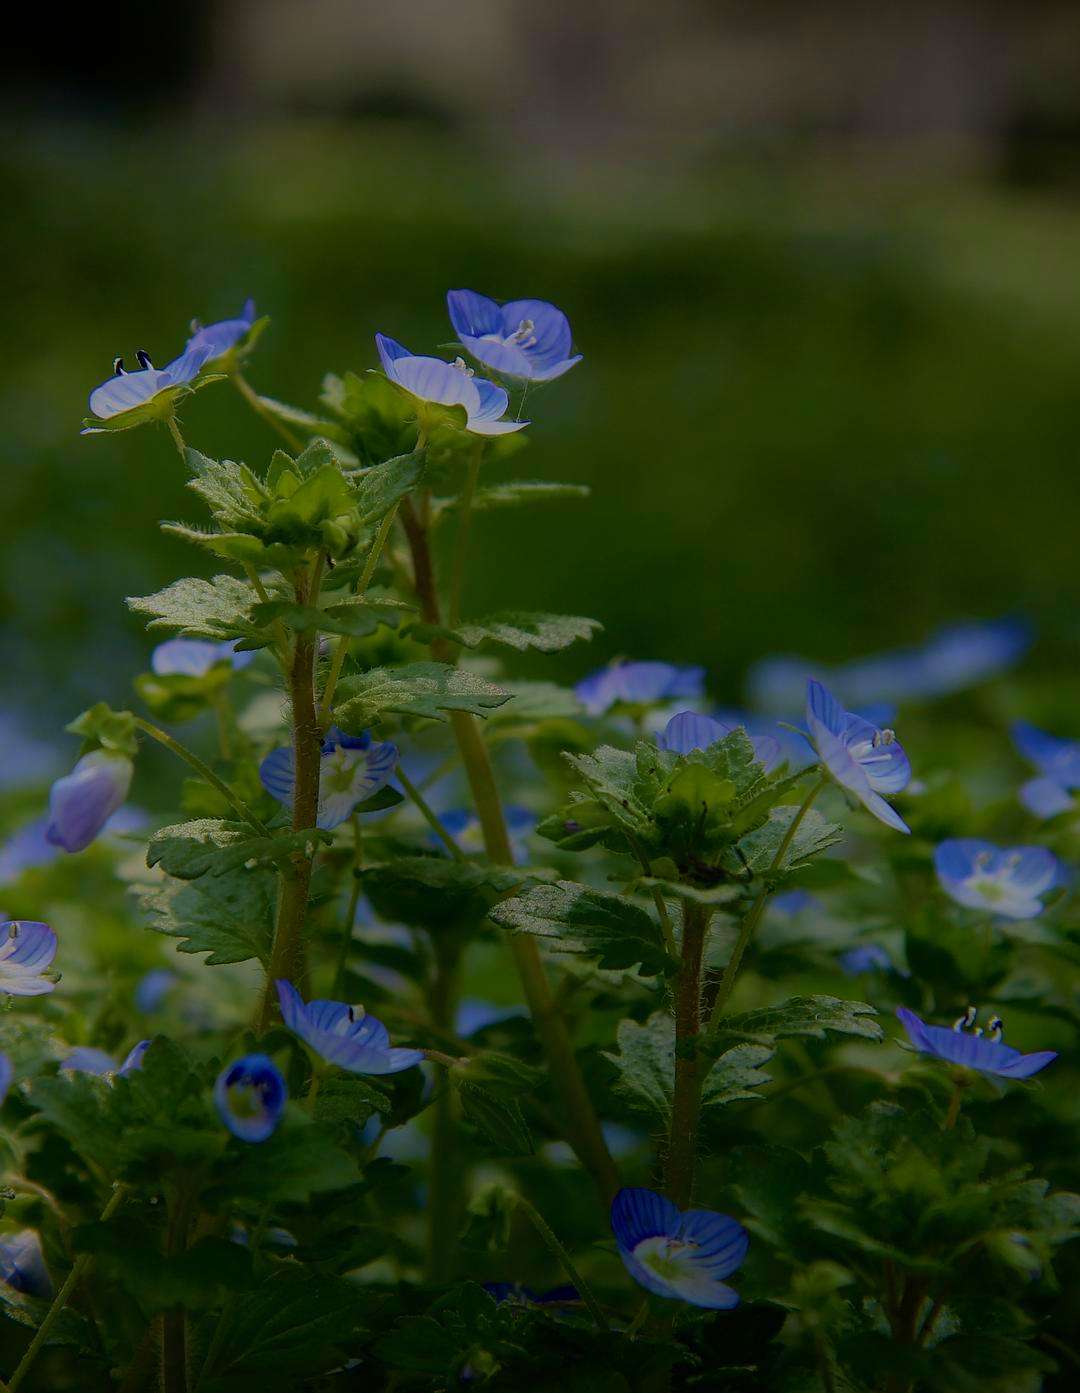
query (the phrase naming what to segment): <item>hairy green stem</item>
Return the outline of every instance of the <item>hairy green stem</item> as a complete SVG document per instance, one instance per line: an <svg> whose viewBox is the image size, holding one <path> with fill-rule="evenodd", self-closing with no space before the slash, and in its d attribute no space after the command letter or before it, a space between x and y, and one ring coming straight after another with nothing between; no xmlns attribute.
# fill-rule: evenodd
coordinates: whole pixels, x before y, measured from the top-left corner
<svg viewBox="0 0 1080 1393"><path fill-rule="evenodd" d="M514 1195L516 1205L528 1218L545 1244L563 1268L570 1282L578 1292L598 1328L607 1332L610 1327L593 1293L576 1268L564 1246L536 1208L522 1196Z"/></svg>
<svg viewBox="0 0 1080 1393"><path fill-rule="evenodd" d="M396 771L396 775L407 795L413 802L432 830L456 861L466 861L465 854L408 776L399 763Z"/></svg>
<svg viewBox="0 0 1080 1393"><path fill-rule="evenodd" d="M21 1386L39 1352L79 1283L93 1261L93 1254L85 1253L77 1258L60 1289L56 1294L46 1314L6 1386L9 1393L13 1393ZM128 1192L126 1186L117 1184L109 1201L101 1213L99 1222L107 1222L116 1212Z"/></svg>
<svg viewBox="0 0 1080 1393"><path fill-rule="evenodd" d="M456 629L461 619L461 608L467 559L473 500L475 495L484 448L483 438L477 438L467 466L465 486L461 496L457 530L448 615L450 629Z"/></svg>
<svg viewBox="0 0 1080 1393"><path fill-rule="evenodd" d="M706 907L687 902L684 906L680 967L675 986L675 1075L670 1128L664 1170L666 1195L681 1209L687 1208L692 1201L697 1155L697 1141L703 1074L697 1048L701 1024L701 981L704 950L710 914Z"/></svg>
<svg viewBox="0 0 1080 1393"><path fill-rule="evenodd" d="M137 716L133 719L135 726L183 760L191 767L228 802L231 808L261 836L270 836L269 829L210 767L189 749L153 723Z"/></svg>
<svg viewBox="0 0 1080 1393"><path fill-rule="evenodd" d="M285 442L292 451L299 453L303 448L303 442L264 405L259 396L246 380L238 369L230 374L230 380L239 393L256 414L268 424Z"/></svg>
<svg viewBox="0 0 1080 1393"><path fill-rule="evenodd" d="M165 420L182 462L187 463L186 443L176 421L175 416L171 415Z"/></svg>
<svg viewBox="0 0 1080 1393"><path fill-rule="evenodd" d="M743 919L737 940L730 959L724 970L712 1008L708 1029L711 1034L716 1030L732 992L744 954L762 917L770 892L770 887L767 883ZM827 786L828 779L823 775L812 787L791 821L766 874L767 880L781 867L800 825L820 792Z"/></svg>

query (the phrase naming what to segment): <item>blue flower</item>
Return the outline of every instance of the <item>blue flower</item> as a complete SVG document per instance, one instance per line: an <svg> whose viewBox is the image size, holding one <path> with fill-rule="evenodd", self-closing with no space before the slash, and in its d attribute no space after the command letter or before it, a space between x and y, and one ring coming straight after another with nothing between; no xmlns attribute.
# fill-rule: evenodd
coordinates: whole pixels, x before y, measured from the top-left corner
<svg viewBox="0 0 1080 1393"><path fill-rule="evenodd" d="M1024 1054L1002 1042L1003 1024L998 1016L991 1017L986 1034L976 1024L976 1010L971 1008L949 1028L927 1024L906 1007L898 1007L896 1013L916 1050L936 1057L955 1065L1007 1078L1026 1079L1043 1069L1058 1056L1053 1050Z"/></svg>
<svg viewBox="0 0 1080 1393"><path fill-rule="evenodd" d="M1020 798L1025 807L1037 817L1046 819L1072 809L1077 805L1069 792L1080 788L1080 742L1064 740L1045 732L1026 722L1013 723L1011 732L1014 743L1021 754L1040 770L1040 776L1025 783L1019 791Z"/></svg>
<svg viewBox="0 0 1080 1393"><path fill-rule="evenodd" d="M466 1039L489 1026L520 1018L526 1018L524 1006L500 1006L488 1001L476 998L464 998L459 1003L455 1017L454 1030L459 1037Z"/></svg>
<svg viewBox="0 0 1080 1393"><path fill-rule="evenodd" d="M739 1303L738 1293L720 1281L741 1266L748 1248L749 1234L735 1219L709 1210L680 1211L670 1200L647 1188L622 1188L616 1195L611 1206L611 1225L622 1260L631 1276L649 1291L666 1298L681 1299L708 1309L731 1309Z"/></svg>
<svg viewBox="0 0 1080 1393"><path fill-rule="evenodd" d="M275 1130L283 1114L287 1099L287 1088L284 1078L272 1060L264 1054L252 1053L242 1057L224 1068L215 1082L214 1098L221 1120L233 1135L244 1141L254 1143L265 1141Z"/></svg>
<svg viewBox="0 0 1080 1393"><path fill-rule="evenodd" d="M0 1106L5 1100L13 1079L14 1069L10 1058L4 1053L0 1051Z"/></svg>
<svg viewBox="0 0 1080 1393"><path fill-rule="evenodd" d="M99 433L105 427L94 422L109 422L108 429L124 429L152 419L165 419L173 414L177 401L188 392L211 355L210 347L190 348L162 369L155 368L147 354L141 350L137 354L140 370L126 372L122 358L115 359L113 375L89 394L90 418L81 434Z"/></svg>
<svg viewBox="0 0 1080 1393"><path fill-rule="evenodd" d="M837 700L819 681L809 679L806 718L812 742L830 776L884 824L907 834L911 830L881 795L899 793L911 779L908 757L890 729L881 730L860 716L844 711Z"/></svg>
<svg viewBox="0 0 1080 1393"><path fill-rule="evenodd" d="M209 352L206 362L213 362L227 354L247 337L256 319L255 302L249 297L237 318L219 321L205 326L199 325L197 321L192 321L192 334L186 345L186 352L205 350Z"/></svg>
<svg viewBox="0 0 1080 1393"><path fill-rule="evenodd" d="M116 1075L123 1077L142 1067L144 1056L151 1042L145 1039L135 1045L120 1064L107 1052L96 1047L79 1046L72 1049L59 1066L61 1071L89 1073L101 1077Z"/></svg>
<svg viewBox="0 0 1080 1393"><path fill-rule="evenodd" d="M53 961L57 950L57 937L47 924L33 921L10 921L0 924L0 993L22 996L36 996L54 991L55 983L46 973Z"/></svg>
<svg viewBox="0 0 1080 1393"><path fill-rule="evenodd" d="M690 711L684 711L673 716L657 739L659 748L686 756L695 750L703 751L732 733L738 726ZM779 741L768 735L748 735L756 758L768 773L776 768L783 759Z"/></svg>
<svg viewBox="0 0 1080 1393"><path fill-rule="evenodd" d="M326 1062L356 1073L379 1075L399 1072L422 1062L424 1055L422 1050L391 1047L386 1027L375 1018L366 1014L362 1008L327 1000L314 1000L305 1004L297 991L288 981L278 980L276 984L284 1023Z"/></svg>
<svg viewBox="0 0 1080 1393"><path fill-rule="evenodd" d="M60 855L60 848L49 841L47 834L49 823L48 817L44 816L19 828L0 849L0 885L15 879L25 870L44 866Z"/></svg>
<svg viewBox="0 0 1080 1393"><path fill-rule="evenodd" d="M839 955L838 962L843 972L850 976L856 976L875 971L889 971L893 969L893 964L889 954L881 945L871 943L857 945Z"/></svg>
<svg viewBox="0 0 1080 1393"><path fill-rule="evenodd" d="M389 782L397 762L397 746L388 742L373 742L368 732L355 737L347 735L335 726L330 726L323 741L320 765L320 784L317 826L329 830L347 820L357 805L371 797ZM290 746L273 750L262 762L259 771L262 784L272 796L287 807L291 807L295 789L295 768L294 751Z"/></svg>
<svg viewBox="0 0 1080 1393"><path fill-rule="evenodd" d="M119 1076L124 1077L137 1070L142 1068L145 1055L151 1044L150 1039L142 1039L128 1053L117 1071Z"/></svg>
<svg viewBox="0 0 1080 1393"><path fill-rule="evenodd" d="M176 974L166 969L153 969L145 974L136 986L134 994L134 1003L137 1009L145 1014L152 1014L161 1008L168 994L179 979Z"/></svg>
<svg viewBox="0 0 1080 1393"><path fill-rule="evenodd" d="M421 401L444 406L462 406L466 413L466 429L474 434L490 436L514 432L523 429L529 422L502 419L510 403L505 389L475 375L460 358L451 364L437 358L412 355L401 343L377 333L375 340L383 369L390 380Z"/></svg>
<svg viewBox="0 0 1080 1393"><path fill-rule="evenodd" d="M943 840L935 849L934 864L940 884L953 900L966 907L988 911L1006 918L1021 920L1036 917L1044 908L1040 897L1061 880L1062 869L1056 857L1045 847L1031 846L1002 849L989 842L972 838Z"/></svg>
<svg viewBox="0 0 1080 1393"><path fill-rule="evenodd" d="M771 910L792 917L810 909L817 909L821 907L819 899L804 889L794 889L772 896L770 903Z"/></svg>
<svg viewBox="0 0 1080 1393"><path fill-rule="evenodd" d="M495 301L470 290L449 290L447 297L449 316L462 345L475 359L502 376L519 380L543 382L558 378L581 360L581 355L570 356L572 338L568 318L554 306L544 301L527 299L508 302L501 306Z"/></svg>
<svg viewBox="0 0 1080 1393"><path fill-rule="evenodd" d="M90 845L127 797L135 767L128 757L98 748L85 755L77 762L73 771L55 782L50 792L47 837L51 843L70 853L81 851Z"/></svg>
<svg viewBox="0 0 1080 1393"><path fill-rule="evenodd" d="M1031 627L1024 619L1011 617L992 621L967 623L948 627L931 637L922 650L922 695L943 696L958 692L994 677L1014 666L1029 648L1032 638Z"/></svg>
<svg viewBox="0 0 1080 1393"><path fill-rule="evenodd" d="M0 1241L0 1280L15 1291L47 1300L53 1293L53 1285L45 1263L38 1234L32 1230L26 1229L9 1236Z"/></svg>
<svg viewBox="0 0 1080 1393"><path fill-rule="evenodd" d="M602 715L617 704L639 706L679 698L699 698L703 693L704 669L698 666L680 667L657 661L616 662L589 675L576 685L575 692L590 716Z"/></svg>
<svg viewBox="0 0 1080 1393"><path fill-rule="evenodd" d="M180 638L175 638L158 645L153 651L151 657L151 671L160 676L179 675L193 677L203 677L218 663L229 663L235 672L244 668L253 661L256 655L254 651L238 652L233 641L218 642Z"/></svg>
<svg viewBox="0 0 1080 1393"><path fill-rule="evenodd" d="M459 807L440 814L440 819L445 829L466 853L483 853L485 848L480 820L473 810ZM528 858L526 838L536 825L537 817L532 811L517 805L505 805L504 815L515 862L525 862ZM432 833L432 843L441 847L443 843Z"/></svg>

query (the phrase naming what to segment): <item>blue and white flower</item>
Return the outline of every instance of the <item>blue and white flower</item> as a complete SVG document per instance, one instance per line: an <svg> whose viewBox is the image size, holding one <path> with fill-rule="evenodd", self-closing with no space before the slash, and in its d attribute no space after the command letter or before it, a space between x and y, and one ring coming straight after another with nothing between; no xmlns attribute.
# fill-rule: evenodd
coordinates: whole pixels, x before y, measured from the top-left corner
<svg viewBox="0 0 1080 1393"><path fill-rule="evenodd" d="M935 849L934 862L938 879L944 890L956 903L1006 918L1019 920L1030 919L1041 913L1044 907L1041 897L1062 880L1063 873L1059 860L1047 849L1036 845L1002 849L989 842L973 838L943 840Z"/></svg>
<svg viewBox="0 0 1080 1393"><path fill-rule="evenodd" d="M424 1055L422 1050L390 1046L388 1031L382 1023L361 1008L329 1000L314 1000L305 1004L299 993L288 981L278 979L276 983L284 1024L325 1061L355 1073L378 1075L400 1072L422 1062Z"/></svg>
<svg viewBox="0 0 1080 1393"><path fill-rule="evenodd" d="M722 1282L743 1263L749 1244L749 1235L743 1226L728 1216L708 1210L680 1211L672 1201L648 1188L621 1188L611 1206L611 1225L621 1258L631 1276L650 1292L671 1299L680 1299L708 1309L731 1309L739 1303L739 1294Z"/></svg>
<svg viewBox="0 0 1080 1393"><path fill-rule="evenodd" d="M834 696L818 681L809 679L806 718L812 742L825 769L834 781L851 794L885 825L905 833L911 830L881 795L899 793L910 782L911 772L907 756L891 729L880 729L858 715L844 710Z"/></svg>
<svg viewBox="0 0 1080 1393"><path fill-rule="evenodd" d="M931 1055L951 1064L985 1073L1013 1079L1027 1079L1044 1068L1057 1058L1057 1051L1044 1051L1025 1054L1003 1043L1004 1026L999 1016L992 1016L985 1032L976 1024L977 1012L972 1006L950 1028L928 1024L906 1007L898 1007L896 1013L916 1051Z"/></svg>
<svg viewBox="0 0 1080 1393"><path fill-rule="evenodd" d="M502 419L509 405L509 398L505 389L475 375L460 358L451 363L432 357L413 355L400 343L382 334L376 334L375 341L383 369L389 379L418 400L447 407L462 406L466 413L466 430L477 435L491 436L515 432L525 427L529 422Z"/></svg>
<svg viewBox="0 0 1080 1393"><path fill-rule="evenodd" d="M547 301L529 299L512 301L500 306L496 301L467 289L448 291L447 298L449 317L462 345L471 356L499 375L513 379L535 382L551 381L561 376L582 359L580 354L571 356L572 338L569 322L565 314Z"/></svg>
<svg viewBox="0 0 1080 1393"><path fill-rule="evenodd" d="M657 738L659 748L686 756L694 751L703 751L730 735L739 726L690 711L683 711L673 716L667 723L664 730ZM782 751L779 741L768 735L748 735L757 760L769 773L782 762Z"/></svg>
<svg viewBox="0 0 1080 1393"><path fill-rule="evenodd" d="M51 843L70 853L81 851L91 844L111 817L124 802L128 794L134 770L133 762L127 756L98 748L83 756L70 774L56 780L50 792L47 837Z"/></svg>
<svg viewBox="0 0 1080 1393"><path fill-rule="evenodd" d="M212 363L228 354L246 339L256 321L255 301L249 297L237 318L219 321L203 326L193 320L191 326L192 332L186 346L187 352L208 350L207 362Z"/></svg>
<svg viewBox="0 0 1080 1393"><path fill-rule="evenodd" d="M192 385L211 356L210 347L189 348L179 357L160 369L154 367L147 353L141 350L136 354L141 367L132 373L125 370L122 357L114 360L113 375L89 394L90 419L81 434L99 433L102 429L123 429L152 419L163 420L172 415L179 399L193 389Z"/></svg>
<svg viewBox="0 0 1080 1393"><path fill-rule="evenodd" d="M373 742L369 733L365 732L359 736L348 736L336 726L330 726L323 741L320 765L320 784L317 827L329 830L348 820L357 805L371 797L388 783L396 766L398 754L396 746L389 742ZM295 757L292 747L282 747L271 752L260 764L260 778L267 791L278 801L288 807L292 805L295 787Z"/></svg>
<svg viewBox="0 0 1080 1393"><path fill-rule="evenodd" d="M1045 819L1073 809L1077 806L1071 792L1080 788L1080 742L1065 740L1043 731L1029 723L1020 721L1012 726L1012 738L1019 752L1039 770L1039 776L1025 783L1019 791L1020 800L1029 811L1038 818Z"/></svg>
<svg viewBox="0 0 1080 1393"><path fill-rule="evenodd" d="M253 1053L241 1057L222 1070L215 1083L214 1100L222 1122L234 1136L248 1143L260 1143L269 1138L275 1130L284 1112L287 1099L287 1086L281 1073L269 1057L261 1053Z"/></svg>
<svg viewBox="0 0 1080 1393"><path fill-rule="evenodd" d="M157 676L172 676L203 677L219 664L229 664L235 672L246 668L256 657L255 651L238 652L234 641L226 640L218 642L183 638L174 638L156 646L151 655L151 669Z"/></svg>
<svg viewBox="0 0 1080 1393"><path fill-rule="evenodd" d="M57 952L57 936L47 924L34 921L9 921L0 923L0 993L19 996L35 996L53 992L56 981L47 973Z"/></svg>
<svg viewBox="0 0 1080 1393"><path fill-rule="evenodd" d="M598 717L617 705L644 706L680 698L694 699L703 696L705 669L699 666L681 667L658 661L615 662L591 674L576 684L575 693L589 715Z"/></svg>
<svg viewBox="0 0 1080 1393"><path fill-rule="evenodd" d="M17 1292L43 1299L49 1299L53 1293L53 1284L45 1262L38 1234L32 1230L26 1229L0 1239L0 1281Z"/></svg>
<svg viewBox="0 0 1080 1393"><path fill-rule="evenodd" d="M142 1066L145 1054L151 1042L148 1038L136 1044L129 1052L122 1063L118 1063L113 1056L100 1048L89 1046L78 1046L72 1049L59 1066L61 1071L87 1073L102 1077L117 1076L126 1077Z"/></svg>

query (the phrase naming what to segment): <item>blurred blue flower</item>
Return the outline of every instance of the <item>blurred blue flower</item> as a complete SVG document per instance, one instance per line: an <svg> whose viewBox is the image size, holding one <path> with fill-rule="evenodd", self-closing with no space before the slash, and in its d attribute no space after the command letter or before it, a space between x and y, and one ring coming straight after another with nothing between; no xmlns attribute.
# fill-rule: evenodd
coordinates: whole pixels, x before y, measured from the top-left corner
<svg viewBox="0 0 1080 1393"><path fill-rule="evenodd" d="M683 711L671 717L656 741L660 748L681 755L687 755L696 750L703 751L732 733L738 726L690 711ZM748 735L757 761L770 773L783 760L780 742L770 735Z"/></svg>
<svg viewBox="0 0 1080 1393"><path fill-rule="evenodd" d="M25 1229L0 1239L0 1280L15 1291L47 1300L53 1293L53 1285L44 1259L38 1234L34 1230Z"/></svg>
<svg viewBox="0 0 1080 1393"><path fill-rule="evenodd" d="M6 1053L0 1052L0 1106L4 1102L13 1080L14 1070L11 1060Z"/></svg>
<svg viewBox="0 0 1080 1393"><path fill-rule="evenodd" d="M90 845L127 797L134 770L133 762L123 755L97 748L80 758L71 773L57 780L50 791L47 839L69 853L81 851Z"/></svg>
<svg viewBox="0 0 1080 1393"><path fill-rule="evenodd" d="M0 768L0 789L23 788L53 776L59 764L59 754L53 746L37 738L28 730L22 717L16 712L0 711L0 748L5 753Z"/></svg>
<svg viewBox="0 0 1080 1393"><path fill-rule="evenodd" d="M950 626L933 635L922 650L922 696L941 696L953 694L992 678L1014 666L1029 648L1032 640L1031 626L1025 621L1014 616L1003 619Z"/></svg>
<svg viewBox="0 0 1080 1393"><path fill-rule="evenodd" d="M137 1009L145 1014L151 1014L159 1010L171 989L179 980L176 974L166 969L154 969L149 971L141 978L134 991L134 1003Z"/></svg>
<svg viewBox="0 0 1080 1393"><path fill-rule="evenodd" d="M255 302L250 297L245 303L238 317L202 326L196 321L192 321L192 333L186 345L186 352L208 350L207 362L212 362L230 351L245 339L256 319Z"/></svg>
<svg viewBox="0 0 1080 1393"><path fill-rule="evenodd" d="M791 917L813 908L818 910L821 906L820 901L806 889L793 889L773 896L770 902L771 910Z"/></svg>
<svg viewBox="0 0 1080 1393"><path fill-rule="evenodd" d="M78 1046L72 1049L59 1066L61 1071L88 1073L99 1076L117 1075L123 1077L142 1067L144 1057L151 1040L145 1039L135 1045L120 1064L107 1052L96 1047Z"/></svg>
<svg viewBox="0 0 1080 1393"><path fill-rule="evenodd" d="M247 667L256 657L255 651L237 652L234 641L227 640L219 642L180 638L174 638L156 646L151 655L151 669L158 676L179 675L193 677L204 677L217 663L228 662L235 672Z"/></svg>
<svg viewBox="0 0 1080 1393"><path fill-rule="evenodd" d="M720 1281L741 1266L748 1248L749 1236L741 1224L729 1217L709 1210L680 1211L669 1199L647 1188L621 1188L611 1206L611 1225L621 1258L631 1276L650 1292L671 1299L681 1299L707 1309L730 1309L739 1303L738 1293Z"/></svg>
<svg viewBox="0 0 1080 1393"><path fill-rule="evenodd" d="M388 1031L382 1023L359 1008L328 1000L313 1000L306 1004L289 981L278 980L276 984L284 1023L326 1062L357 1073L377 1075L399 1072L422 1062L425 1057L422 1050L390 1047Z"/></svg>
<svg viewBox="0 0 1080 1393"><path fill-rule="evenodd" d="M16 830L0 849L0 885L15 879L25 870L44 866L61 854L60 848L48 840L49 817L44 816Z"/></svg>
<svg viewBox="0 0 1080 1393"><path fill-rule="evenodd" d="M524 1006L499 1006L487 1001L475 998L465 998L460 1001L457 1011L454 1026L455 1033L463 1039L468 1038L488 1026L527 1016Z"/></svg>
<svg viewBox="0 0 1080 1393"><path fill-rule="evenodd" d="M57 936L47 924L33 921L9 921L0 924L0 993L22 996L34 996L53 992L56 983L45 974L52 963L57 950Z"/></svg>
<svg viewBox="0 0 1080 1393"><path fill-rule="evenodd" d="M1020 788L1019 797L1024 806L1038 818L1050 818L1075 807L1076 803L1069 792L1080 788L1080 742L1061 739L1041 730L1027 722L1017 721L1011 728L1012 737L1018 751L1040 771L1040 777L1030 780Z"/></svg>
<svg viewBox="0 0 1080 1393"><path fill-rule="evenodd" d="M582 359L580 354L571 356L572 336L567 316L550 303L529 299L512 301L500 306L496 301L470 290L449 290L447 297L449 316L462 345L475 359L502 376L525 381L549 381L559 377Z"/></svg>
<svg viewBox="0 0 1080 1393"><path fill-rule="evenodd" d="M889 971L893 969L892 959L886 950L877 943L858 944L839 955L838 962L843 972L850 976L856 976L875 971Z"/></svg>
<svg viewBox="0 0 1080 1393"><path fill-rule="evenodd" d="M151 1043L150 1039L143 1039L133 1046L121 1064L117 1072L121 1077L125 1077L142 1067L145 1055Z"/></svg>
<svg viewBox="0 0 1080 1393"><path fill-rule="evenodd" d="M575 692L590 716L602 715L617 704L645 705L677 698L700 698L704 688L704 669L698 666L680 667L657 661L614 662L576 683Z"/></svg>
<svg viewBox="0 0 1080 1393"><path fill-rule="evenodd" d="M505 389L474 375L461 358L450 364L438 358L412 355L403 345L381 334L376 334L375 339L383 369L389 379L419 400L443 406L462 406L466 413L466 429L474 434L490 436L515 432L525 427L529 422L502 419L509 405L509 399Z"/></svg>
<svg viewBox="0 0 1080 1393"><path fill-rule="evenodd" d="M939 1058L949 1063L986 1073L1014 1079L1026 1079L1043 1069L1058 1056L1053 1050L1025 1054L1002 1043L1003 1025L999 1017L991 1017L986 1034L976 1024L976 1010L971 1008L949 1028L927 1024L906 1007L898 1007L896 1013L916 1050Z"/></svg>
<svg viewBox="0 0 1080 1393"><path fill-rule="evenodd" d="M855 797L877 818L886 825L906 834L911 830L881 795L899 793L910 780L911 772L907 756L891 729L882 730L859 716L843 710L836 698L818 681L809 679L806 718L812 741L826 770L837 783Z"/></svg>
<svg viewBox="0 0 1080 1393"><path fill-rule="evenodd" d="M455 808L440 814L440 820L448 833L467 854L483 853L485 848L480 820L474 811L468 808ZM527 836L535 827L538 817L529 809L516 805L506 805L503 810L515 862L522 863L528 860ZM441 841L432 833L431 838L432 844L442 847Z"/></svg>
<svg viewBox="0 0 1080 1393"><path fill-rule="evenodd" d="M368 732L356 737L347 735L334 725L326 733L322 746L317 827L329 830L347 820L357 805L371 797L389 782L397 762L397 747L389 742L373 742ZM259 772L263 785L272 796L287 807L292 805L295 783L294 753L291 747L282 747L271 752L261 763Z"/></svg>
<svg viewBox="0 0 1080 1393"><path fill-rule="evenodd" d="M246 1142L257 1143L264 1141L274 1132L283 1114L287 1099L287 1088L284 1078L272 1060L263 1053L251 1053L226 1066L218 1076L214 1089L214 1100L222 1122L234 1136Z"/></svg>
<svg viewBox="0 0 1080 1393"><path fill-rule="evenodd" d="M116 422L117 418L132 412L131 424L138 424L151 413L141 411L135 416L135 410L157 403L161 416L170 414L177 389L183 389L193 382L212 354L209 347L190 348L162 369L154 368L148 355L141 349L137 355L141 368L133 372L125 371L122 358L115 359L113 376L92 391L89 397L89 411L96 420ZM90 424L80 433L85 434L97 433L97 428Z"/></svg>
<svg viewBox="0 0 1080 1393"><path fill-rule="evenodd" d="M1031 846L1002 849L989 842L973 838L943 840L935 849L934 862L939 882L950 897L961 905L1017 920L1033 918L1043 911L1040 897L1061 881L1063 870L1057 858L1045 847Z"/></svg>
<svg viewBox="0 0 1080 1393"><path fill-rule="evenodd" d="M764 737L776 742L780 751L780 763L786 764L789 772L793 773L817 763L817 758L805 734L789 727L798 721L787 721L783 723L774 719L735 709L717 709L713 714L719 720L731 726L743 726L751 737ZM805 682L800 684L798 701L801 702L805 689Z"/></svg>

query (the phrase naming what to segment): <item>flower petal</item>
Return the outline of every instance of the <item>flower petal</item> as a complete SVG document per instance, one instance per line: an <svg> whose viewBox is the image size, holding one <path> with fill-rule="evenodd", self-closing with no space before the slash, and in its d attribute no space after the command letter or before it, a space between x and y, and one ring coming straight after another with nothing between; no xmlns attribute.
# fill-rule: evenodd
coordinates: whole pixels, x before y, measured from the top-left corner
<svg viewBox="0 0 1080 1393"><path fill-rule="evenodd" d="M624 1187L618 1191L612 1203L610 1216L613 1233L620 1248L632 1252L645 1239L662 1235L673 1236L677 1233L682 1214L673 1202L653 1190L643 1187Z"/></svg>
<svg viewBox="0 0 1080 1393"><path fill-rule="evenodd" d="M447 307L452 326L460 337L477 337L488 334L502 334L502 317L498 304L493 300L467 288L447 291Z"/></svg>

